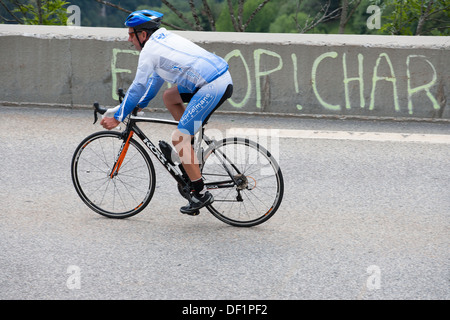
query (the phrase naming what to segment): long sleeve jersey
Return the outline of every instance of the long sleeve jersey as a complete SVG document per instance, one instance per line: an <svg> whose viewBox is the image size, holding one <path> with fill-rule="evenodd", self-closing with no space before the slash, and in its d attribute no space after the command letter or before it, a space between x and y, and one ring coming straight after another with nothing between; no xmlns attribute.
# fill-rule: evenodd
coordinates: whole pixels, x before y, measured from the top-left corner
<svg viewBox="0 0 450 320"><path fill-rule="evenodd" d="M155 31L146 43L139 56L139 60L135 78L128 90L124 99L114 117L121 122L137 105L141 108L145 108L148 104L156 95L165 81L184 87L189 92L194 92L203 86L219 77L228 70L228 65L225 60L182 37L168 31L164 27Z"/></svg>

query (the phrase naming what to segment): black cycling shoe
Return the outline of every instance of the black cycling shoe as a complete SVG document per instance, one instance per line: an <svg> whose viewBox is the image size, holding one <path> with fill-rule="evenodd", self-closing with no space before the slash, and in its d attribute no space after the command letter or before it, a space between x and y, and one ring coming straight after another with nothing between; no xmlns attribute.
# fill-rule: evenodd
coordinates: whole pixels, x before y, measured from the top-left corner
<svg viewBox="0 0 450 320"><path fill-rule="evenodd" d="M181 208L180 211L184 214L192 216L196 216L200 214L200 212L201 211L197 210L193 212L189 212L191 213L181 211Z"/></svg>
<svg viewBox="0 0 450 320"><path fill-rule="evenodd" d="M184 206L180 208L181 213L195 216L199 214L200 213L199 209L203 208L205 206L212 204L214 200L212 194L207 191L206 190L205 194L199 197L196 194L192 195L191 199L188 205Z"/></svg>

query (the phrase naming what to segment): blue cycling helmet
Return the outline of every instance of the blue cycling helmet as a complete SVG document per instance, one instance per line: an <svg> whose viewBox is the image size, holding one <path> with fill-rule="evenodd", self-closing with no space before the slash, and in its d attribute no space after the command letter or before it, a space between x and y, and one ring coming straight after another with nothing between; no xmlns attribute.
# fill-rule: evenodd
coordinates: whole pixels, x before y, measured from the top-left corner
<svg viewBox="0 0 450 320"><path fill-rule="evenodd" d="M162 20L163 14L152 10L140 10L132 13L128 16L125 22L125 26L132 28L141 48L143 48L148 39L153 32L159 28ZM147 38L142 43L138 36L138 32L145 31L147 32Z"/></svg>
<svg viewBox="0 0 450 320"><path fill-rule="evenodd" d="M134 28L136 30L149 30L158 29L161 23L162 18L164 14L151 10L140 10L132 13L128 16L125 22L125 26Z"/></svg>

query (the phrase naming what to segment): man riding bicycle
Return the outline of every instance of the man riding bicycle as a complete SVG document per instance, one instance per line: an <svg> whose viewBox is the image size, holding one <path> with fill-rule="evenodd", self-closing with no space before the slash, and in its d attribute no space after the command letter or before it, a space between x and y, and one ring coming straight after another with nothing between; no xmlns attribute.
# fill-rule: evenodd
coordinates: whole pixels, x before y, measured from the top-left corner
<svg viewBox="0 0 450 320"><path fill-rule="evenodd" d="M129 40L140 53L136 75L121 104L114 116L103 118L100 124L106 129L110 130L118 126L135 107L145 108L156 95L165 81L176 85L166 90L163 94L163 100L165 105L179 125L172 135L172 142L178 153L184 168L190 179L194 190L190 201L188 205L181 207L180 211L185 214L194 215L198 214L200 208L210 204L214 201L213 197L205 188L196 156L191 143L192 138L202 125L221 104L232 95L233 85L226 61L186 39L168 31L160 26L163 14L150 10L140 10L132 13L127 17L125 24L128 28Z"/></svg>

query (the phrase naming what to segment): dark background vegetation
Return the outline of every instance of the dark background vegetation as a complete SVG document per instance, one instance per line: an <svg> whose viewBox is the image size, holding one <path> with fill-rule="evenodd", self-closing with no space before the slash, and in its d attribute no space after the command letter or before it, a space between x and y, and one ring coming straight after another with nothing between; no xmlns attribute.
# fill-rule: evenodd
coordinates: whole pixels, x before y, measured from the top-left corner
<svg viewBox="0 0 450 320"><path fill-rule="evenodd" d="M67 18L66 8L70 5L78 5L81 13L81 26L104 27L121 27L129 12L141 9L151 9L164 13L164 26L169 29L211 31L281 33L322 33L418 35L450 35L449 0L281 0L109 0L73 0L69 1L57 0L0 0L0 23L47 24L66 24ZM373 4L381 9L381 28L369 29L366 20L375 12L367 10Z"/></svg>

